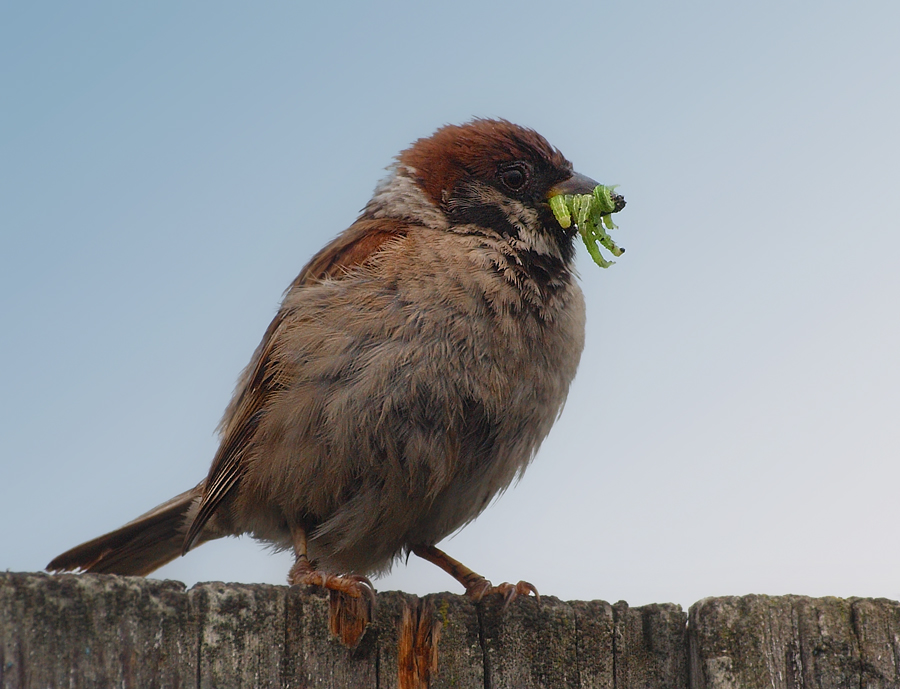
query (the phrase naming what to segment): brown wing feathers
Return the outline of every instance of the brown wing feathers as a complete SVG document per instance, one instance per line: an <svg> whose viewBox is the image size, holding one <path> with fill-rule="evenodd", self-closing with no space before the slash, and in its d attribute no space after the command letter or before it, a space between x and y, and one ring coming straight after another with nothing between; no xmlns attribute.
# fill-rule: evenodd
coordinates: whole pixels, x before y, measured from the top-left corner
<svg viewBox="0 0 900 689"><path fill-rule="evenodd" d="M223 441L215 458L206 482L199 511L191 524L184 541L182 553L188 552L206 524L226 497L239 483L245 470L243 458L271 395L284 388L278 377L278 362L274 358L282 327L289 314L282 309L267 329L258 361L236 406L235 416L226 426ZM360 219L310 260L292 284L291 290L325 279L342 279L353 269L364 264L380 250L387 241L406 235L408 227L395 225L393 221Z"/></svg>

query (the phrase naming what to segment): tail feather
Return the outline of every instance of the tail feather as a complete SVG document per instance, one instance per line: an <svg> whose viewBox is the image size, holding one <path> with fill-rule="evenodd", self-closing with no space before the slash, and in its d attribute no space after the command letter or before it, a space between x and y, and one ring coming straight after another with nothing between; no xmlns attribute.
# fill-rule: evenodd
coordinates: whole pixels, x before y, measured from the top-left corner
<svg viewBox="0 0 900 689"><path fill-rule="evenodd" d="M175 497L116 530L91 540L69 550L52 560L46 568L51 571L69 571L78 570L86 572L144 576L173 560L181 554L191 510L200 494L198 486Z"/></svg>

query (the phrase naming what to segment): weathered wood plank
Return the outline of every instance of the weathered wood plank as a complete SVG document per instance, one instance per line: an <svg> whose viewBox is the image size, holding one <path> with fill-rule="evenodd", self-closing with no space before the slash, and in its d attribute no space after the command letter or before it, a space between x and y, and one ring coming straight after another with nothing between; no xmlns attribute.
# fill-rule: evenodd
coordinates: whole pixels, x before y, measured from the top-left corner
<svg viewBox="0 0 900 689"><path fill-rule="evenodd" d="M686 632L687 614L683 612L680 606L669 604L657 604L631 608L623 600L613 606L615 625L615 688L620 689L687 689L689 683L686 647Z"/></svg>
<svg viewBox="0 0 900 689"><path fill-rule="evenodd" d="M261 585L226 584L219 582L210 582L197 585L187 593L200 630L198 641L199 689L226 686L244 688L280 686L285 654L285 588Z"/></svg>
<svg viewBox="0 0 900 689"><path fill-rule="evenodd" d="M373 625L364 634L354 649L348 649L330 634L328 625L329 607L329 594L313 589L270 587L286 591L285 652L282 663L282 686L293 688L314 687L324 689L341 689L355 687L378 687L379 639L383 629L391 625L387 615L376 617L377 626ZM382 594L379 598L383 600L387 609L392 608L386 598L390 594ZM376 613L382 613L380 605Z"/></svg>
<svg viewBox="0 0 900 689"><path fill-rule="evenodd" d="M518 599L504 611L501 600L491 600L482 606L480 613L487 671L490 677L489 686L495 689L527 689L549 687L561 689L579 687L575 612L571 606L551 597L544 597L540 604L531 597Z"/></svg>
<svg viewBox="0 0 900 689"><path fill-rule="evenodd" d="M434 607L436 620L441 625L438 639L438 670L430 685L434 689L451 689L474 687L481 689L485 686L484 669L484 653L481 640L481 631L477 607L464 597L447 593L426 596L427 601Z"/></svg>
<svg viewBox="0 0 900 689"><path fill-rule="evenodd" d="M728 687L771 687L775 689L844 689L848 687L883 688L900 688L900 604L888 601L790 596L746 596L707 599L694 605L690 613L690 648L693 689L724 689Z"/></svg>
<svg viewBox="0 0 900 689"><path fill-rule="evenodd" d="M575 615L577 664L580 682L579 686L583 689L606 689L615 687L615 677L616 665L614 656L615 642L615 622L612 605L603 601L575 601L570 604Z"/></svg>
<svg viewBox="0 0 900 689"><path fill-rule="evenodd" d="M861 672L861 686L867 689L895 689L900 686L900 603L884 599L851 599L851 618L856 632L860 650Z"/></svg>
<svg viewBox="0 0 900 689"><path fill-rule="evenodd" d="M0 686L4 689L44 689L48 687L104 687L143 688L168 687L190 689L197 687L197 650L198 628L183 585L178 582L145 580L133 578L22 573L0 573Z"/></svg>

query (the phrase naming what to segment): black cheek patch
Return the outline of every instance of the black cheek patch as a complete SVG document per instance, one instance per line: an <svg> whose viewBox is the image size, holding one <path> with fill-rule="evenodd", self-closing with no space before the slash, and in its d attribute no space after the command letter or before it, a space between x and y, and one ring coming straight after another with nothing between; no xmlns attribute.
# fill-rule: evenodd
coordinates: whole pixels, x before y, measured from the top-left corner
<svg viewBox="0 0 900 689"><path fill-rule="evenodd" d="M449 219L452 224L472 224L492 230L509 237L518 238L518 229L510 220L506 213L496 204L486 201L478 187L462 184L457 186L447 204L446 208Z"/></svg>
<svg viewBox="0 0 900 689"><path fill-rule="evenodd" d="M453 208L450 213L450 221L454 224L473 224L485 228L491 229L507 237L518 238L518 228L512 224L505 213L499 208L493 205L487 204L485 205L459 205Z"/></svg>

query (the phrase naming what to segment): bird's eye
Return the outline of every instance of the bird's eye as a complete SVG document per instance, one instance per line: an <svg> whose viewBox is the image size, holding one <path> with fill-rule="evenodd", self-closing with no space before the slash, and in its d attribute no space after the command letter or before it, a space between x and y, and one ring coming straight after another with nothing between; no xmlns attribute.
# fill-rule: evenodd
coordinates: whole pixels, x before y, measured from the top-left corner
<svg viewBox="0 0 900 689"><path fill-rule="evenodd" d="M501 178L505 186L514 191L520 190L524 187L528 180L527 170L522 164L515 164L501 171Z"/></svg>

